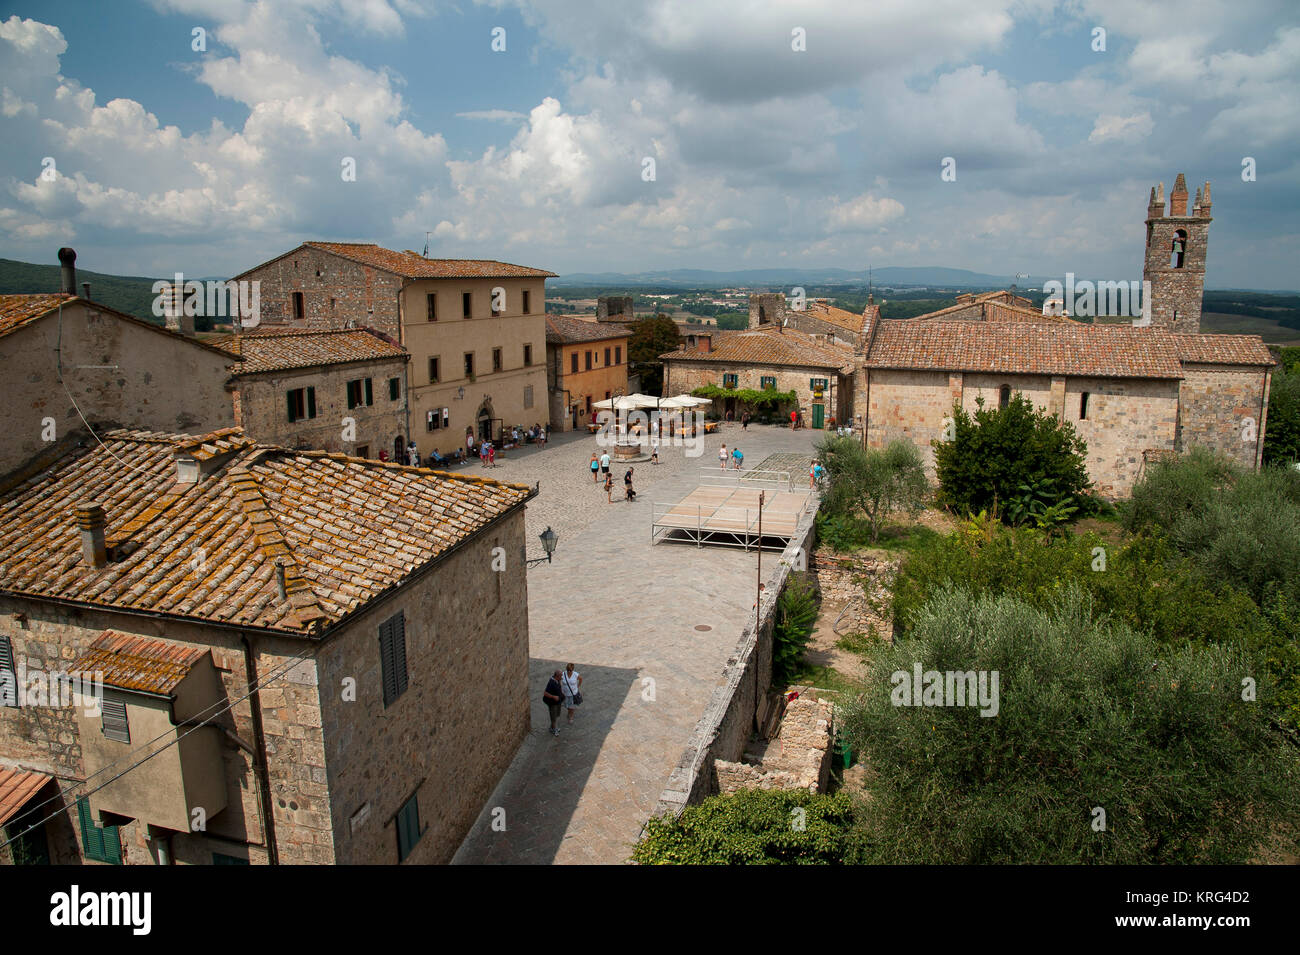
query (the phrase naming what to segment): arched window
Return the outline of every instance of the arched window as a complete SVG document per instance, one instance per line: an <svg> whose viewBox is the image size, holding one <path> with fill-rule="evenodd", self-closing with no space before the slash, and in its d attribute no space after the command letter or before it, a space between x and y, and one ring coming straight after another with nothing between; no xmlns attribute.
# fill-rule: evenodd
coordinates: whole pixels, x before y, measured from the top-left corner
<svg viewBox="0 0 1300 955"><path fill-rule="evenodd" d="M1005 409L1009 404L1011 392L1009 385L1002 385L999 390L999 409Z"/></svg>
<svg viewBox="0 0 1300 955"><path fill-rule="evenodd" d="M1184 264L1187 242L1187 233L1181 229L1176 231L1171 244L1171 256L1170 267L1175 268L1182 268Z"/></svg>

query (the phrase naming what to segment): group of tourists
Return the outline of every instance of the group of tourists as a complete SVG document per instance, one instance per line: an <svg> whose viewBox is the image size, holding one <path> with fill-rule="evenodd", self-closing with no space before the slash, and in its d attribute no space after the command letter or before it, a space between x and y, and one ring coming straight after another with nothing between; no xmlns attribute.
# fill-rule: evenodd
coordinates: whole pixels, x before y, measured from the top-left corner
<svg viewBox="0 0 1300 955"><path fill-rule="evenodd" d="M567 709L569 725L573 724L576 709L583 701L581 690L583 677L570 662L563 671L556 669L547 684L543 694L543 701L547 706L550 718L550 734L558 738L560 731L557 723L563 709Z"/></svg>
<svg viewBox="0 0 1300 955"><path fill-rule="evenodd" d="M730 467L736 470L740 470L743 462L743 454L738 447L734 448L731 452L728 452L725 442L720 448L718 453L719 461L719 467L724 470Z"/></svg>
<svg viewBox="0 0 1300 955"><path fill-rule="evenodd" d="M611 469L612 460L607 450L600 454L593 452L588 463L589 469L593 476L593 483L599 483L603 476L608 501L612 502L613 480ZM633 482L634 468L629 467L625 473L623 479L625 491L625 500L632 502L636 500L636 493Z"/></svg>

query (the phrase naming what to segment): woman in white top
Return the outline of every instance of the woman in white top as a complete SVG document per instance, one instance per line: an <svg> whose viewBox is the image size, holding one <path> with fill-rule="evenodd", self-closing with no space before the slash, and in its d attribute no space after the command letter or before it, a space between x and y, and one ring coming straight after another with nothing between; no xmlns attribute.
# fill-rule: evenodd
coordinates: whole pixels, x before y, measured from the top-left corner
<svg viewBox="0 0 1300 955"><path fill-rule="evenodd" d="M564 693L565 703L568 713L568 722L572 724L577 704L574 698L580 696L580 689L583 679L580 673L574 669L574 663L569 663L561 676L561 686Z"/></svg>
<svg viewBox="0 0 1300 955"><path fill-rule="evenodd" d="M721 447L718 453L718 456L721 468L725 470L728 464L729 454L725 442Z"/></svg>

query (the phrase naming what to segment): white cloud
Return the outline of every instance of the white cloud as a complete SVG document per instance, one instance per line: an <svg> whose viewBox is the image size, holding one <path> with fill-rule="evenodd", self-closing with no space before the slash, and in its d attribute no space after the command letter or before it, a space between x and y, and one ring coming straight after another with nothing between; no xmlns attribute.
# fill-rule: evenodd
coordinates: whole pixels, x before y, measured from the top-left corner
<svg viewBox="0 0 1300 955"><path fill-rule="evenodd" d="M1088 140L1095 143L1112 141L1132 142L1149 135L1153 127L1152 117L1148 111L1127 116L1105 115L1098 116Z"/></svg>

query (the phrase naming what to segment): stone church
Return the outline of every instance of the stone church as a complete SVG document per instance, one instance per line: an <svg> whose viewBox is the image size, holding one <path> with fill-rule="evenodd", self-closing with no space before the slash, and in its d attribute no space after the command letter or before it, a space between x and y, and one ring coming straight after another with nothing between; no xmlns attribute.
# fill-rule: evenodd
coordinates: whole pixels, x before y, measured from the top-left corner
<svg viewBox="0 0 1300 955"><path fill-rule="evenodd" d="M1088 444L1088 471L1100 495L1113 498L1128 496L1149 461L1196 446L1211 447L1247 467L1260 467L1273 357L1259 336L1199 332L1211 203L1209 182L1196 192L1189 215L1186 179L1179 173L1166 208L1164 183L1152 189L1147 213L1144 279L1150 283L1149 322L1118 324L1041 314L1010 291L960 296L952 307L906 320L882 320L879 305L868 302L857 329L828 327L827 316L787 311L783 297L751 301L751 328L783 325L852 345L853 355L842 373L841 393L851 397L853 430L872 448L900 438L915 442L932 467L932 440L941 440L955 403L973 413L980 398L986 406L1005 405L1016 392L1073 426Z"/></svg>

